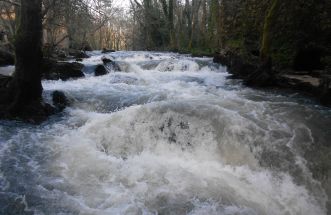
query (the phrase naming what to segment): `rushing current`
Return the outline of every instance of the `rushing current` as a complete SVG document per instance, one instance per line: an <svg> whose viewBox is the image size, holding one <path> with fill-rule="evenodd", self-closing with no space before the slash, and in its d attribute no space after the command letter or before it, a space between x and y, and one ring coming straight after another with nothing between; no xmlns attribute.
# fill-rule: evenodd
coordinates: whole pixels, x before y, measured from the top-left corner
<svg viewBox="0 0 331 215"><path fill-rule="evenodd" d="M212 63L212 58L197 58L171 53L141 52L118 52L105 55L118 63L121 71L111 70L108 75L95 77L93 71L104 55L95 51L89 53L92 57L83 61L86 77L77 80L63 81L43 81L44 99L51 102L51 93L55 90L62 90L71 101L71 106L38 126L16 122L0 121L0 214L35 214L39 215L68 214L97 215L128 214L147 215L151 214L228 215L237 214L253 215L257 214L278 215L316 215L331 214L330 200L331 192L331 110L319 105L312 100L294 93L269 90L256 90L243 86L240 80L230 79L225 67Z"/></svg>

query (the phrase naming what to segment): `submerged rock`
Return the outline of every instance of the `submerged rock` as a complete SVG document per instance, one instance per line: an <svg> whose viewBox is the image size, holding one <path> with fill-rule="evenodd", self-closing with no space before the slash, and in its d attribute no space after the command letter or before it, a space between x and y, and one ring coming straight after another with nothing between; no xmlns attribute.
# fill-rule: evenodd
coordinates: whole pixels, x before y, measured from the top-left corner
<svg viewBox="0 0 331 215"><path fill-rule="evenodd" d="M108 74L108 71L104 65L99 64L95 69L95 76L100 76Z"/></svg>
<svg viewBox="0 0 331 215"><path fill-rule="evenodd" d="M66 96L64 92L60 91L55 91L52 93L52 97L53 105L60 111L61 111L65 108L70 105L70 101L69 100Z"/></svg>
<svg viewBox="0 0 331 215"><path fill-rule="evenodd" d="M64 81L69 79L76 78L80 78L85 76L82 70L84 66L85 65L75 62L72 63L68 62L57 62L49 60L45 60L44 62L43 69L44 73L43 75L43 79L52 80L58 80L60 79Z"/></svg>

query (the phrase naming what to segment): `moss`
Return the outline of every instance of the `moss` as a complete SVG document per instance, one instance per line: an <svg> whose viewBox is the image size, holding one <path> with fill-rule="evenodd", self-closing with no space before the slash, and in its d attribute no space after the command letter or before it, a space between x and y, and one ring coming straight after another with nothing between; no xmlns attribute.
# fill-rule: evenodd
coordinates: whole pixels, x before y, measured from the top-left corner
<svg viewBox="0 0 331 215"><path fill-rule="evenodd" d="M280 5L280 1L278 0L273 0L272 5L265 19L264 24L262 38L261 50L260 51L262 60L266 60L269 56L270 55L271 39L271 30L273 22L274 22L275 16Z"/></svg>

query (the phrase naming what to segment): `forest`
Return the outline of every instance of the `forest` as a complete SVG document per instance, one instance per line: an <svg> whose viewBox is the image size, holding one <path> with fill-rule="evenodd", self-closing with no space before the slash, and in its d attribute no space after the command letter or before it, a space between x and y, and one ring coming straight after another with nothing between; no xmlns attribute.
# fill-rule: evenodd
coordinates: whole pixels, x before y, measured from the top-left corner
<svg viewBox="0 0 331 215"><path fill-rule="evenodd" d="M0 214L9 215L68 215L157 214L192 215L273 214L278 215L331 214L331 0L47 0L0 0Z"/></svg>
<svg viewBox="0 0 331 215"><path fill-rule="evenodd" d="M247 57L270 55L278 67L292 67L296 69L321 69L330 65L330 2L325 0L293 1L289 2L266 0L261 1L247 0L224 1L214 0L187 0L183 1L173 0L128 0L123 8L116 1L104 0L42 0L43 46L45 52L52 52L56 49L100 49L105 48L117 50L156 50L211 55L224 49L231 49ZM1 2L1 25L3 37L6 36L7 44L3 44L4 48L13 48L16 29L15 22L15 12L20 5L19 1L10 0ZM308 62L303 59L308 54L314 55Z"/></svg>

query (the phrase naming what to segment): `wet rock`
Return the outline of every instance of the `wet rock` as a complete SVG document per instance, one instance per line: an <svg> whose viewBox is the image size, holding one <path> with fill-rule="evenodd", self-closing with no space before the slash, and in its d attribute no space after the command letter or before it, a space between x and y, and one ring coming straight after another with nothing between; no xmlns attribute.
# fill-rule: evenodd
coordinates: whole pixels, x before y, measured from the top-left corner
<svg viewBox="0 0 331 215"><path fill-rule="evenodd" d="M82 58L76 58L75 61L80 62L84 61L83 60Z"/></svg>
<svg viewBox="0 0 331 215"><path fill-rule="evenodd" d="M12 77L10 76L0 75L0 105L7 105L10 100L10 96L8 92L9 92L10 82L12 81ZM0 106L0 109L4 109L4 108Z"/></svg>
<svg viewBox="0 0 331 215"><path fill-rule="evenodd" d="M247 86L260 87L267 87L276 86L277 82L276 81L275 73L272 69L272 67L271 58L264 63L255 71L250 74L246 77L245 76L244 82Z"/></svg>
<svg viewBox="0 0 331 215"><path fill-rule="evenodd" d="M90 44L86 42L83 47L83 50L86 51L93 51L93 50Z"/></svg>
<svg viewBox="0 0 331 215"><path fill-rule="evenodd" d="M117 52L115 50L103 48L102 51L102 53L108 53Z"/></svg>
<svg viewBox="0 0 331 215"><path fill-rule="evenodd" d="M22 119L27 122L35 124L39 124L43 122L48 119L48 117L56 113L56 112L55 108L50 105L50 104L38 101L36 101L36 102L26 106L24 111L22 111L21 116Z"/></svg>
<svg viewBox="0 0 331 215"><path fill-rule="evenodd" d="M214 55L213 62L216 63L222 64L222 65L227 67L229 72L233 75L234 78L246 78L253 73L257 71L259 65L255 62L248 62L242 57L235 53L235 52L227 50L222 50L221 52Z"/></svg>
<svg viewBox="0 0 331 215"><path fill-rule="evenodd" d="M100 76L108 74L108 71L104 65L99 64L95 69L95 76Z"/></svg>
<svg viewBox="0 0 331 215"><path fill-rule="evenodd" d="M103 63L104 65L105 63L105 65L109 63L113 63L114 62L110 59L105 57L102 57L101 59Z"/></svg>
<svg viewBox="0 0 331 215"><path fill-rule="evenodd" d="M70 51L69 49L69 55L74 57L75 58L87 58L91 57L84 52L85 51L75 50L71 49Z"/></svg>
<svg viewBox="0 0 331 215"><path fill-rule="evenodd" d="M50 60L45 60L44 62L43 69L44 73L43 74L43 79L52 80L58 80L60 79L64 81L70 79L80 78L85 76L82 70L84 66L81 64L76 62L72 63L68 62L58 62Z"/></svg>
<svg viewBox="0 0 331 215"><path fill-rule="evenodd" d="M330 75L326 75L321 77L320 82L319 88L320 90L320 101L323 105L330 106L331 106L331 77Z"/></svg>
<svg viewBox="0 0 331 215"><path fill-rule="evenodd" d="M310 94L315 95L319 94L319 78L314 77L310 75L303 75L288 73L284 73L286 74L282 74L277 77L277 83L279 87L305 92Z"/></svg>
<svg viewBox="0 0 331 215"><path fill-rule="evenodd" d="M55 91L52 93L52 97L53 105L60 111L61 111L66 108L66 107L70 105L70 101L69 100L66 96L62 91Z"/></svg>
<svg viewBox="0 0 331 215"><path fill-rule="evenodd" d="M0 66L13 65L14 65L15 61L14 54L13 54L10 52L3 49L0 49Z"/></svg>
<svg viewBox="0 0 331 215"><path fill-rule="evenodd" d="M67 57L68 56L64 53L66 52L60 51L56 53L56 57L62 59L66 59Z"/></svg>
<svg viewBox="0 0 331 215"><path fill-rule="evenodd" d="M9 105L0 105L0 119L19 120L29 123L35 124L39 124L43 122L48 119L49 116L56 113L57 112L55 108L50 105L39 100L35 100L37 101L30 102L29 104L24 104L17 110L11 110Z"/></svg>
<svg viewBox="0 0 331 215"><path fill-rule="evenodd" d="M121 71L121 69L119 65L114 61L108 58L104 57L100 60L102 60L104 65L110 70L115 71Z"/></svg>
<svg viewBox="0 0 331 215"><path fill-rule="evenodd" d="M12 77L11 76L7 76L3 75L0 74L0 88L3 88L8 86L8 84L12 79Z"/></svg>

